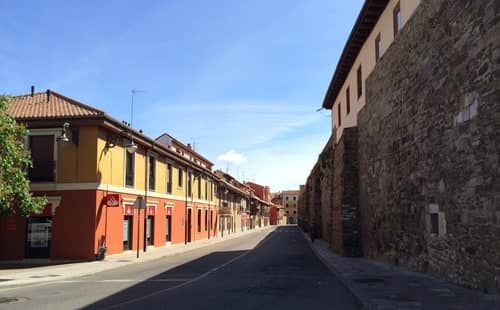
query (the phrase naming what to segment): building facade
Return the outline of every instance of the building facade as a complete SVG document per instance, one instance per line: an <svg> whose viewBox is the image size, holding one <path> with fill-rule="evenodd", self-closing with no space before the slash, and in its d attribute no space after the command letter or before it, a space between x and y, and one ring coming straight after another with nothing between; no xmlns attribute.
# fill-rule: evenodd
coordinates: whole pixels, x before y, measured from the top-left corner
<svg viewBox="0 0 500 310"><path fill-rule="evenodd" d="M173 140L168 143L161 137L157 140L151 139L122 122L117 121L104 112L52 91L33 93L12 98L9 113L30 130L25 141L33 159L33 167L29 170L30 188L34 195L47 197L49 203L41 213L24 218L15 215L1 218L0 244L10 251L2 251L0 259L46 258L59 259L92 259L104 248L111 254L178 243L187 243L217 235L218 202L216 194L217 178L211 171L212 164L178 141Z"/></svg>
<svg viewBox="0 0 500 310"><path fill-rule="evenodd" d="M286 190L282 192L284 213L286 217L288 225L289 224L297 224L298 214L298 205L299 191L297 190Z"/></svg>
<svg viewBox="0 0 500 310"><path fill-rule="evenodd" d="M446 0L430 1L386 1L366 0L342 53L322 106L332 110L332 136L320 155L308 178L300 196L299 223L306 230L314 230L340 254L348 256L365 256L435 275L464 286L488 292L500 292L500 251L498 199L500 192L498 135L490 134L499 131L500 94L498 79L500 26L498 1L491 0L471 2Z"/></svg>

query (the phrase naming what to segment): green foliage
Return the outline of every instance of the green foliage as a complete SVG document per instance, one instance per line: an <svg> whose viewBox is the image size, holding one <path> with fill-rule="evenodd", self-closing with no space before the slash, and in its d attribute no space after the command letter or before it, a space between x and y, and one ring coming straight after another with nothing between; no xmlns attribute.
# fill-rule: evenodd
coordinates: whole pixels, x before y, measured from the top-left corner
<svg viewBox="0 0 500 310"><path fill-rule="evenodd" d="M29 191L29 181L27 177L27 170L32 164L29 152L26 151L24 142L27 132L26 128L17 124L12 116L8 115L7 111L9 104L9 98L5 96L0 96L0 215L15 214L26 216L41 211L47 201L44 197L33 197Z"/></svg>

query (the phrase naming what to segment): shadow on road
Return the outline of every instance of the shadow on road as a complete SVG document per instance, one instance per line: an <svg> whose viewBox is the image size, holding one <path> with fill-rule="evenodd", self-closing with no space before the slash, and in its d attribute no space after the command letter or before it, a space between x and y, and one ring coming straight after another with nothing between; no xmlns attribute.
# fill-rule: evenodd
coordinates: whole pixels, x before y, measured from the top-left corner
<svg viewBox="0 0 500 310"><path fill-rule="evenodd" d="M111 309L125 307L127 303L155 293L159 294L166 291L189 283L193 280L200 278L217 269L222 265L250 251L249 249L242 251L234 251L214 252L197 259L185 263L172 269L165 271L121 291L80 309ZM259 242L255 248L272 236L276 232L272 232Z"/></svg>

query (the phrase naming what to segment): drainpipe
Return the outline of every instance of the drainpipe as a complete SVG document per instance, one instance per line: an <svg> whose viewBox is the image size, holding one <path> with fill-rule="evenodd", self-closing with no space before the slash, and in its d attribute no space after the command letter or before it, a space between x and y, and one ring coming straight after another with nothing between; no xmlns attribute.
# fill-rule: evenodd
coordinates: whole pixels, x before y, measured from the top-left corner
<svg viewBox="0 0 500 310"><path fill-rule="evenodd" d="M187 245L188 229L188 221L187 216L188 208L188 204L187 185L187 176L189 168L187 166L186 171L186 175L185 194L185 219L184 223L185 229L185 245Z"/></svg>
<svg viewBox="0 0 500 310"><path fill-rule="evenodd" d="M144 200L145 204L144 217L144 239L143 252L146 252L147 248L147 229L148 211L147 198L148 194L149 182L148 184L149 178L149 173L148 169L149 155L150 151L154 145L152 145L152 147L147 149L145 153L145 189Z"/></svg>

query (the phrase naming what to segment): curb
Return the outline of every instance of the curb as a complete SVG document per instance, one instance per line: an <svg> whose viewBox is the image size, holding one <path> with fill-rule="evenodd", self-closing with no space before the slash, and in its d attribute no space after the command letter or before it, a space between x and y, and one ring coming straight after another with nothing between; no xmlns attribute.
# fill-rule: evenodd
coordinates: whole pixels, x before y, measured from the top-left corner
<svg viewBox="0 0 500 310"><path fill-rule="evenodd" d="M347 289L355 299L360 309L372 309L369 303L363 299L359 293L355 290L354 290L353 286L350 281L343 277L340 271L336 269L334 265L320 254L319 252L314 246L311 241L307 236L305 232L301 229L303 237L307 242L310 247L315 254L320 260L336 277L339 280L343 287Z"/></svg>

